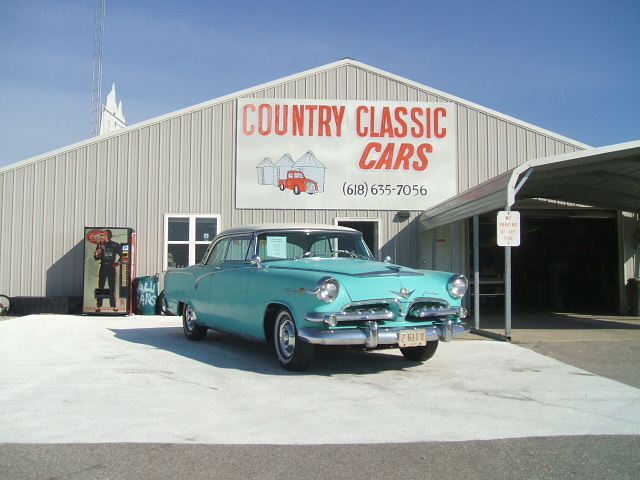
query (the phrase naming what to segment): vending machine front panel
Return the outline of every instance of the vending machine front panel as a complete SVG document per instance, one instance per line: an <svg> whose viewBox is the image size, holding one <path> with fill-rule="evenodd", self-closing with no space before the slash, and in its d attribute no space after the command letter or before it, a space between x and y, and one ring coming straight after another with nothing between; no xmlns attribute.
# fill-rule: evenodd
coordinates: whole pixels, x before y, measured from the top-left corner
<svg viewBox="0 0 640 480"><path fill-rule="evenodd" d="M135 232L130 228L100 227L86 227L84 237L84 280L83 313L99 315L127 315L131 313L132 304L131 299L132 291L131 287L132 277L135 271L134 260L134 250Z"/></svg>

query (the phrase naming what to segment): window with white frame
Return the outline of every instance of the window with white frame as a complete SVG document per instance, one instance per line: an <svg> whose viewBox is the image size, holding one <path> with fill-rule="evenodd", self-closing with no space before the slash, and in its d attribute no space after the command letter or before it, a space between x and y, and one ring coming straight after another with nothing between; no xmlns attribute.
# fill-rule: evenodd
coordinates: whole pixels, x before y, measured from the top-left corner
<svg viewBox="0 0 640 480"><path fill-rule="evenodd" d="M217 234L219 227L219 215L192 215L166 214L165 219L165 256L164 268L184 267L195 264L201 261L210 243Z"/></svg>

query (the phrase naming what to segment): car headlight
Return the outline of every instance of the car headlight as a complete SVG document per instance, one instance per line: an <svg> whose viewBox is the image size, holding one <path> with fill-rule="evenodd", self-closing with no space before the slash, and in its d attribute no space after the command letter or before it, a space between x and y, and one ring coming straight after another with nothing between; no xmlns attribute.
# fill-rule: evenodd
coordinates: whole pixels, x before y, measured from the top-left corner
<svg viewBox="0 0 640 480"><path fill-rule="evenodd" d="M459 298L463 297L466 292L468 288L469 283L466 277L462 275L453 275L448 282L448 289L451 296L455 298Z"/></svg>
<svg viewBox="0 0 640 480"><path fill-rule="evenodd" d="M319 300L324 301L328 303L332 302L338 295L340 288L339 282L332 277L323 277L318 283L317 287L315 290L316 295Z"/></svg>

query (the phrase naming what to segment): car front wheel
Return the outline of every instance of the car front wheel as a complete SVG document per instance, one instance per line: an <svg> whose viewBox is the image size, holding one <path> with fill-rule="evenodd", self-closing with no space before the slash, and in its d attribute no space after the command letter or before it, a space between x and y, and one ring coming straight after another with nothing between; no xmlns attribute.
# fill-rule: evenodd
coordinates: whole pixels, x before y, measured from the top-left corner
<svg viewBox="0 0 640 480"><path fill-rule="evenodd" d="M407 360L416 361L425 361L431 358L435 353L437 349L439 343L438 339L434 341L429 341L425 346L411 347L400 348L401 353Z"/></svg>
<svg viewBox="0 0 640 480"><path fill-rule="evenodd" d="M298 371L304 370L310 365L314 351L313 345L303 341L299 338L294 320L288 310L283 309L279 312L275 323L274 334L274 345L277 357L282 366L287 370Z"/></svg>
<svg viewBox="0 0 640 480"><path fill-rule="evenodd" d="M183 329L186 337L190 340L197 341L201 340L205 337L207 332L207 328L197 324L197 316L195 310L188 304L184 306L182 318L183 318Z"/></svg>

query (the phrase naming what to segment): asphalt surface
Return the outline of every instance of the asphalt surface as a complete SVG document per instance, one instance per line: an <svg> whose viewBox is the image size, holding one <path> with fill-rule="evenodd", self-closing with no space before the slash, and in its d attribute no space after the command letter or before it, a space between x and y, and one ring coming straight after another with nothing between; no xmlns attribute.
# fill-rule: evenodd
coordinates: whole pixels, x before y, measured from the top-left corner
<svg viewBox="0 0 640 480"><path fill-rule="evenodd" d="M640 388L640 317L578 314L565 313L545 314L517 313L512 320L512 340L514 344L529 348L539 353L602 376ZM504 334L504 315L489 314L481 320L481 329L497 334Z"/></svg>
<svg viewBox="0 0 640 480"><path fill-rule="evenodd" d="M203 342L188 342L182 334L179 318L155 316L99 317L37 315L0 321L0 479L205 478L390 478L580 478L637 479L640 444L640 325L635 318L530 318L534 325L515 323L512 344L475 336L441 345L434 358L423 364L408 362L395 350L371 353L345 349L318 350L313 366L303 374L282 371L267 345L254 344L210 332Z"/></svg>

